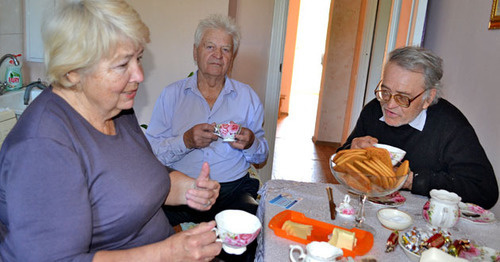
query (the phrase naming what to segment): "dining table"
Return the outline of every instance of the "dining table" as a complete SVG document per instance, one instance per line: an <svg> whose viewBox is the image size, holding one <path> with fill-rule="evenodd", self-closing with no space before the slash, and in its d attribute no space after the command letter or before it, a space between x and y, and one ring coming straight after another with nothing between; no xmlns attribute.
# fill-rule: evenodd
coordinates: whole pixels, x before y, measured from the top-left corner
<svg viewBox="0 0 500 262"><path fill-rule="evenodd" d="M270 220L279 213L288 209L303 213L306 217L348 229L353 223L353 218L336 215L335 219L331 220L329 203L326 188L331 186L333 193L333 199L337 206L343 201L346 194L350 194L351 203L357 211L359 207L358 197L350 192L340 184L315 183L286 180L269 180L259 190L260 200L257 215L262 223L262 229L257 239L258 244L255 261L290 261L289 254L291 245L300 245L305 249L305 245L276 235L269 225ZM395 208L405 212L412 217L413 223L407 230L414 228L427 229L431 230L431 227L424 218L422 212L424 204L428 201L429 197L413 194L403 190L399 193L407 200L395 206L389 206L366 201L365 208L365 219L364 223L372 227L374 232L374 241L371 250L362 256L353 257L351 261L411 261L400 246L396 246L392 252L386 252L386 242L393 231L383 226L377 218L377 211L383 208ZM452 227L447 230L454 239L469 239L477 246L484 246L496 250L500 250L500 223L496 220L485 223L479 223L459 218L458 222ZM275 202L280 195L294 201L286 206Z"/></svg>

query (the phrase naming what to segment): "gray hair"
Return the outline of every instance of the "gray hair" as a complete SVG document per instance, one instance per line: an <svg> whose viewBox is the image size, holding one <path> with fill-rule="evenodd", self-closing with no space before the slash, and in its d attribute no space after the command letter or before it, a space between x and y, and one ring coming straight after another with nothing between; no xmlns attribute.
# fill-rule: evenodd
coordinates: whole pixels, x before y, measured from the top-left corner
<svg viewBox="0 0 500 262"><path fill-rule="evenodd" d="M195 32L194 39L194 44L197 49L205 32L210 29L219 29L223 30L232 36L233 44L233 54L237 54L236 53L239 47L240 39L240 30L236 23L234 19L228 16L217 14L213 14L200 21Z"/></svg>
<svg viewBox="0 0 500 262"><path fill-rule="evenodd" d="M123 0L67 0L62 3L58 4L58 8L53 16L47 17L42 28L42 36L44 41L45 55L45 63L47 70L47 75L49 83L55 83L67 88L73 85L65 76L70 71L78 70L82 73L90 72L101 59L108 58L123 41L130 41L135 47L143 47L150 41L148 28L143 22L137 12Z"/></svg>
<svg viewBox="0 0 500 262"><path fill-rule="evenodd" d="M395 63L399 66L409 71L421 73L424 75L425 87L426 91L423 98L426 99L429 95L429 90L434 89L436 90L436 94L431 104L435 104L442 95L442 88L441 79L443 74L442 59L425 48L414 46L401 47L390 52L388 60L386 64Z"/></svg>

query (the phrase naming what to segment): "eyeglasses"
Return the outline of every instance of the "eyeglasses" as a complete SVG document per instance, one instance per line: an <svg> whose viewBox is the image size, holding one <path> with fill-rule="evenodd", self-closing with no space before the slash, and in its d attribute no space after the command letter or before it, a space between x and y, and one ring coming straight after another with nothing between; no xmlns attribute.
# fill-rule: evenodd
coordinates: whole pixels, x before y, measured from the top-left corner
<svg viewBox="0 0 500 262"><path fill-rule="evenodd" d="M382 102L387 103L393 98L398 105L404 108L408 108L413 101L423 94L426 90L423 91L413 98L411 98L405 95L399 94L393 94L388 90L382 89L382 82L381 80L374 91L376 97L378 101Z"/></svg>

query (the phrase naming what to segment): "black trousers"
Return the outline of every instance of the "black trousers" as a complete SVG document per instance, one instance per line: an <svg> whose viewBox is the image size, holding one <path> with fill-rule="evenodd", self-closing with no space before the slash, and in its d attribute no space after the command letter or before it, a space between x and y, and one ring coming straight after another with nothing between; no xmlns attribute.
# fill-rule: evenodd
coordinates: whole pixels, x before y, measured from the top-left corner
<svg viewBox="0 0 500 262"><path fill-rule="evenodd" d="M200 223L201 222L207 222L215 219L215 215L220 212L227 209L236 209L245 211L255 215L258 207L258 202L256 201L257 193L259 186L259 181L246 174L245 176L235 181L225 183L221 183L219 195L215 203L209 211L200 211L192 209L186 205L178 206L164 206L163 209L171 225L175 226L181 223L188 222ZM255 240L247 247L247 251L240 255L231 255L227 254L222 250L218 258L223 261L252 261L254 260L257 241Z"/></svg>

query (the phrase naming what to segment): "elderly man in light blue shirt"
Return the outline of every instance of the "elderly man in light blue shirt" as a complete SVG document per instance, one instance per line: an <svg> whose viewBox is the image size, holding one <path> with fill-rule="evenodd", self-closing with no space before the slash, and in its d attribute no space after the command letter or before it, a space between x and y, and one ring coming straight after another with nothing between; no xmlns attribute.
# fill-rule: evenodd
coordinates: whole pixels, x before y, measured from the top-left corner
<svg viewBox="0 0 500 262"><path fill-rule="evenodd" d="M210 177L222 183L234 181L242 177L247 173L251 163L261 163L266 160L268 153L268 147L262 126L263 122L263 107L256 93L247 85L226 77L225 85L211 110L197 87L197 73L192 76L171 84L164 89L156 103L151 121L147 129L146 134L158 159L165 165L189 175L197 176L203 162L208 162L211 170ZM246 149L233 148L232 143L238 142L225 142L214 134L213 123L227 123L231 121L240 124L246 130L253 133L255 137L253 143ZM213 140L204 147L197 147L188 148L184 141L184 135L194 126L201 123L205 126L208 134Z"/></svg>
<svg viewBox="0 0 500 262"><path fill-rule="evenodd" d="M249 176L248 171L250 165L264 163L268 155L268 144L264 136L263 123L264 115L263 106L258 96L250 86L227 77L227 73L230 69L239 44L239 30L234 21L226 16L215 15L201 21L196 31L193 53L198 69L192 76L169 85L162 92L156 103L146 134L156 156L164 165L193 177L197 176L203 163L208 161L210 168L210 177L221 184L220 194L212 208L204 213L185 206L171 207L163 209L172 225L187 222L199 222L213 220L217 213L226 209L239 209L255 214L258 206L256 200L259 181ZM225 142L215 134L215 124L231 123L231 121L240 125L241 129L234 142ZM253 254L248 254L248 258L253 261Z"/></svg>

